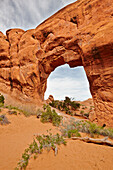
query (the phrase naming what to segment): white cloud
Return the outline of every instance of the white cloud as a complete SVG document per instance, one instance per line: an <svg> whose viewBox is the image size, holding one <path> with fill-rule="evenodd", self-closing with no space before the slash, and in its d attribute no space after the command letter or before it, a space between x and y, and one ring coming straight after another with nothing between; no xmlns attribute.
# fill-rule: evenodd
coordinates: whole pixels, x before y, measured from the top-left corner
<svg viewBox="0 0 113 170"><path fill-rule="evenodd" d="M0 13L0 21L1 27L0 25L0 30L5 33L6 30L10 28L13 28L18 27L24 29L35 28L39 23L43 21L47 18L66 5L70 2L70 3L75 0L47 0L49 1L45 0L0 0L0 6L1 4Z"/></svg>
<svg viewBox="0 0 113 170"><path fill-rule="evenodd" d="M55 99L63 100L65 97L66 96L72 97L76 99L74 100L84 100L90 98L91 96L89 89L89 84L87 79L85 75L80 74L80 79L77 78L75 73L75 77L71 77L71 73L69 78L69 74L68 76L64 75L64 77L58 77L54 76L55 72L55 70L49 78L48 77L47 85L47 89L45 94L45 98L46 100L51 93L53 95ZM82 70L84 68L77 68ZM67 67L64 67L64 71L66 68ZM51 76L53 77L51 80ZM68 71L69 73L69 68ZM60 74L62 74L61 72ZM63 66L62 67L63 69Z"/></svg>

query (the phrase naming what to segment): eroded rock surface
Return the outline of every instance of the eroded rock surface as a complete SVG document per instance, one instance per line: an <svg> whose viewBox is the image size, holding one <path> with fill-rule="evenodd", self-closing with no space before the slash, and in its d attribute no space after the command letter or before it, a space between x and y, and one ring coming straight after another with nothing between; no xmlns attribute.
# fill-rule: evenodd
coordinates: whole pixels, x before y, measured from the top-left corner
<svg viewBox="0 0 113 170"><path fill-rule="evenodd" d="M0 91L6 94L6 101L20 106L20 104L27 109L34 109L37 105L41 104L44 99L44 93L46 89L47 79L50 73L58 66L62 65L66 63L71 67L84 66L90 85L91 93L93 97L95 108L95 113L92 119L102 124L107 123L105 124L109 126L113 126L113 0L78 0L77 2L73 3L62 9L44 22L36 28L31 30L26 31L19 29L11 29L6 32L6 36L0 32ZM8 100L10 96L10 102Z"/></svg>

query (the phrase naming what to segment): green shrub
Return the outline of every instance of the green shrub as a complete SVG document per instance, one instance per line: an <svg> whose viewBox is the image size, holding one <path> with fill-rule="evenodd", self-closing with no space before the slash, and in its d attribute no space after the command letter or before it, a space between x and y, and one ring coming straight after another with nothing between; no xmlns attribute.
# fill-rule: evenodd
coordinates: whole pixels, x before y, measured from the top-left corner
<svg viewBox="0 0 113 170"><path fill-rule="evenodd" d="M57 108L57 107L59 103L59 101L58 100L54 100L50 103L49 104L49 105L55 108Z"/></svg>
<svg viewBox="0 0 113 170"><path fill-rule="evenodd" d="M10 110L14 110L18 111L22 113L27 117L31 116L32 115L36 115L38 113L31 113L24 110L20 109L17 107L9 105L3 107L6 108Z"/></svg>
<svg viewBox="0 0 113 170"><path fill-rule="evenodd" d="M5 115L0 115L0 123L1 125L5 125L10 123Z"/></svg>
<svg viewBox="0 0 113 170"><path fill-rule="evenodd" d="M44 122L49 122L53 123L54 126L59 126L61 122L62 118L62 116L59 116L56 112L55 110L51 110L50 106L48 105L47 104L45 111L42 112L41 118L41 122L46 123Z"/></svg>
<svg viewBox="0 0 113 170"><path fill-rule="evenodd" d="M68 138L71 138L72 136L81 137L81 136L77 129L70 129L72 130L68 130L67 134L68 132Z"/></svg>
<svg viewBox="0 0 113 170"><path fill-rule="evenodd" d="M76 110L78 108L80 108L80 103L77 103L73 101L69 104L73 107L72 108Z"/></svg>
<svg viewBox="0 0 113 170"><path fill-rule="evenodd" d="M65 113L70 115L73 116L72 112L69 110L75 110L79 108L80 108L80 103L76 103L75 101L70 101L72 100L68 97L65 97L65 99L66 100L62 101L55 100L50 103L49 104L49 105L62 111L63 111L67 112Z"/></svg>
<svg viewBox="0 0 113 170"><path fill-rule="evenodd" d="M4 99L5 100L3 95L0 94L0 103L4 103Z"/></svg>
<svg viewBox="0 0 113 170"><path fill-rule="evenodd" d="M0 121L3 121L3 119L4 118L0 117Z"/></svg>
<svg viewBox="0 0 113 170"><path fill-rule="evenodd" d="M85 115L88 119L89 116L89 113L84 113L84 117Z"/></svg>
<svg viewBox="0 0 113 170"><path fill-rule="evenodd" d="M10 115L14 114L12 115L17 115L17 111L13 111L9 110L8 112Z"/></svg>
<svg viewBox="0 0 113 170"><path fill-rule="evenodd" d="M61 127L60 125L60 129L62 136L67 137L69 138L73 136L80 137L81 136L78 130L79 129L76 129L74 120L73 119L68 122L64 122L62 125Z"/></svg>
<svg viewBox="0 0 113 170"><path fill-rule="evenodd" d="M4 100L5 100L4 96L0 94L0 107L3 107L4 105Z"/></svg>
<svg viewBox="0 0 113 170"><path fill-rule="evenodd" d="M82 110L81 109L80 114L82 114L83 116L84 111Z"/></svg>
<svg viewBox="0 0 113 170"><path fill-rule="evenodd" d="M91 137L94 137L96 135L101 135L111 137L109 138L113 139L113 129L109 128L106 128L99 126L96 124L89 121L83 121L85 120L79 121L81 120L75 121L74 119L72 120L67 123L63 123L62 126L61 128L60 126L60 130L63 136L66 136L64 137L68 136L68 132L75 130L78 130L78 132L81 132L90 134Z"/></svg>
<svg viewBox="0 0 113 170"><path fill-rule="evenodd" d="M25 149L24 153L22 154L22 158L19 162L16 168L15 169L15 170L22 169L26 169L26 168L28 164L28 162L31 156L34 155L34 159L36 159L38 155L42 153L43 149L47 149L49 152L51 148L52 149L53 149L55 153L55 155L57 154L58 150L57 145L61 145L62 144L66 145L66 142L62 136L57 133L56 135L52 135L52 133L47 134L49 135L38 135L29 146L29 148Z"/></svg>
<svg viewBox="0 0 113 170"><path fill-rule="evenodd" d="M68 97L65 97L65 98L64 102L69 104L71 101L72 100Z"/></svg>

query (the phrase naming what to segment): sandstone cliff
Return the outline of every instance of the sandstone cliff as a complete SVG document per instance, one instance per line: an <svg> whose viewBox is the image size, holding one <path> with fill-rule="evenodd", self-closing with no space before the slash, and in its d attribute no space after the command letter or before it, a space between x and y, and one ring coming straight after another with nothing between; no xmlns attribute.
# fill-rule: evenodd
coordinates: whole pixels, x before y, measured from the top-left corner
<svg viewBox="0 0 113 170"><path fill-rule="evenodd" d="M33 109L44 100L44 94L46 87L47 79L49 75L56 67L67 63L70 67L83 66L86 72L90 85L90 90L93 97L95 108L95 113L91 119L96 121L102 124L106 123L106 125L113 126L113 57L113 0L78 0L77 2L73 3L62 9L44 22L36 28L31 30L26 31L19 29L11 29L6 32L6 36L0 32L0 91L4 93L6 97L6 101L10 102L12 104L16 100L16 105L22 105L22 107L28 107L25 109Z"/></svg>

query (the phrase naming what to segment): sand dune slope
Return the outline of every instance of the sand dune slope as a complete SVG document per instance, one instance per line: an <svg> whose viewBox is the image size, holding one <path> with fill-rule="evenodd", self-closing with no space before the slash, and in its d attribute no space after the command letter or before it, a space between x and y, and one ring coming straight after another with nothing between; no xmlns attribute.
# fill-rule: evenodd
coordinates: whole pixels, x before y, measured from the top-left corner
<svg viewBox="0 0 113 170"><path fill-rule="evenodd" d="M52 151L49 152L45 151L35 160L31 158L28 165L27 170L113 170L113 147L94 145L96 144L90 144L79 141L75 141L69 140L67 142L67 146L61 145L59 148L58 155L54 157L54 152ZM42 124L38 118L37 120L35 116L33 116L26 118L25 116L21 115L8 115L7 113L7 117L11 123L11 124L4 126L0 126L0 170L13 170L16 166L23 153L25 148L27 148L30 143L32 142L34 134L41 133L39 134L46 133L46 130L52 128L52 132L55 133L57 132L56 127L52 126L53 125L49 123L45 124Z"/></svg>

